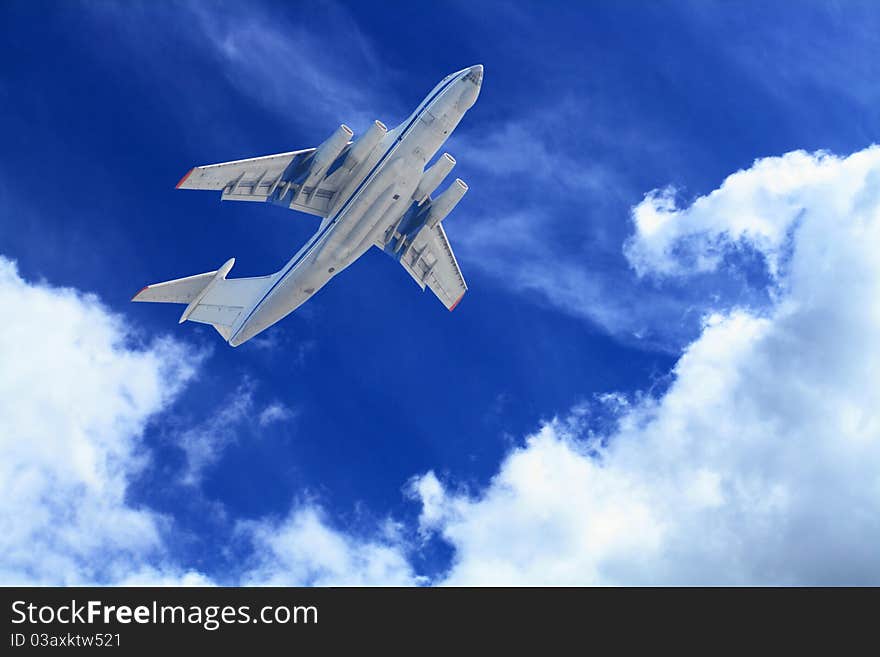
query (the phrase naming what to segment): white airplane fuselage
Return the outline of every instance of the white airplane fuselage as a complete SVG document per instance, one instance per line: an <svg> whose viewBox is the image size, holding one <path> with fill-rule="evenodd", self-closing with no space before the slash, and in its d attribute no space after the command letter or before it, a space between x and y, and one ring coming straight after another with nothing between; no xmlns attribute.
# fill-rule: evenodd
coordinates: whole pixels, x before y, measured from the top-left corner
<svg viewBox="0 0 880 657"><path fill-rule="evenodd" d="M433 158L477 98L482 80L482 66L477 65L448 76L437 85L405 122L387 132L379 144L365 160L357 165L359 175L353 176L348 188L341 189L332 202L333 208L314 235L272 279L264 292L232 328L229 345L237 346L274 324L303 304L332 278L360 257L392 227L396 224L413 203L413 194L419 184L426 163Z"/></svg>

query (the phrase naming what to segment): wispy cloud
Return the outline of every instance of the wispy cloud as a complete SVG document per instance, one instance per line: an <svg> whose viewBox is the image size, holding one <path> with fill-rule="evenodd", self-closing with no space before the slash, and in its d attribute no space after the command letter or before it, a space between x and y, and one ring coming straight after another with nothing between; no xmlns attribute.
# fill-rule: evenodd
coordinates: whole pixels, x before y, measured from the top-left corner
<svg viewBox="0 0 880 657"><path fill-rule="evenodd" d="M175 6L141 5L93 5L89 7L98 22L109 22L125 36L119 44L140 59L139 73L155 76L159 93L172 93L181 108L181 117L189 122L198 117L200 124L218 119L205 105L223 101L205 91L216 93L216 80L208 80L187 86L168 79L158 62L173 53L186 52L189 57L202 58L229 86L229 92L251 101L260 111L270 113L274 121L311 133L331 130L342 121L358 131L367 128L373 119L386 117L391 120L404 109L397 105L394 81L401 75L391 63L380 60L375 47L344 6L331 1L298 4L295 14L260 3L250 4L246 13L234 2L194 2ZM265 119L256 112L252 121ZM168 84L180 85L170 90Z"/></svg>
<svg viewBox="0 0 880 657"><path fill-rule="evenodd" d="M259 414L258 419L258 423L260 427L265 427L275 423L289 421L296 417L296 411L279 402L273 402L264 408Z"/></svg>
<svg viewBox="0 0 880 657"><path fill-rule="evenodd" d="M315 339L302 339L298 337L292 337L285 329L284 325L279 325L268 331L255 337L246 342L243 348L248 350L253 349L270 354L280 349L286 350L290 359L299 367L304 366L310 356L317 349L318 343Z"/></svg>
<svg viewBox="0 0 880 657"><path fill-rule="evenodd" d="M199 486L206 471L223 457L225 451L240 442L244 436L256 436L253 430L254 425L262 429L278 423L288 422L296 417L297 411L276 400L259 409L257 402L255 381L247 378L218 404L205 419L180 431L171 432L170 440L184 452L186 461L180 480L186 486Z"/></svg>
<svg viewBox="0 0 880 657"><path fill-rule="evenodd" d="M629 207L641 197L620 162L610 158L601 163L593 154L594 149L609 149L608 130L580 125L577 103L571 98L552 107L532 111L532 115L490 125L484 131L472 130L450 144L467 173L472 192L449 221L448 233L465 269L475 267L491 275L498 284L571 315L584 318L622 340L675 349L699 329L698 314L691 316L689 329L681 320L691 305L701 305L693 290L663 289L635 277L620 247L629 226ZM633 140L633 135L619 135L619 142Z"/></svg>
<svg viewBox="0 0 880 657"><path fill-rule="evenodd" d="M575 113L566 108L554 108L489 126L481 130L470 130L468 138L456 141L459 156L468 167L477 167L497 184L504 182L510 183L510 176L515 176L518 182L528 181L530 190L543 190L542 199L552 200L560 195L574 193L583 194L614 193L621 188L621 180L608 166L592 158L586 153L571 153L572 145L565 127Z"/></svg>
<svg viewBox="0 0 880 657"><path fill-rule="evenodd" d="M305 11L300 22L290 22L263 7L255 6L243 14L238 8L228 11L213 4L192 4L197 32L227 78L237 90L287 120L312 127L347 121L354 128L365 128L379 111L389 111L377 102L383 98L385 106L393 102L387 82L393 75L386 63L381 62L371 42L344 8L333 3L321 3L319 21Z"/></svg>
<svg viewBox="0 0 880 657"><path fill-rule="evenodd" d="M801 114L814 111L813 102L821 91L824 98L834 103L850 103L858 107L862 117L880 118L880 90L875 83L880 71L880 18L871 3L806 3L796 11L789 11L784 5L743 7L734 12L723 13L706 3L695 2L680 10L685 24L692 24L694 32L720 52L736 67L741 69L790 112ZM785 22L785 29L780 29L774 15ZM756 11L762 20L756 20Z"/></svg>
<svg viewBox="0 0 880 657"><path fill-rule="evenodd" d="M254 415L254 383L248 380L240 385L220 403L206 419L174 436L174 441L184 453L186 458L186 466L181 478L183 485L196 486L200 484L205 470L218 461L227 447L238 442L245 422Z"/></svg>

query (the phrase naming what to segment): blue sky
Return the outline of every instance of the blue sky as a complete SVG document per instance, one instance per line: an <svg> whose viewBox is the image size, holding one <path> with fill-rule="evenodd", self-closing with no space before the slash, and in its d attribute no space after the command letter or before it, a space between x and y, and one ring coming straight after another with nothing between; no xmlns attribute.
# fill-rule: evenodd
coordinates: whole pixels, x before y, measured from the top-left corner
<svg viewBox="0 0 880 657"><path fill-rule="evenodd" d="M88 404L120 397L119 410L95 409L98 424L62 390L51 399L40 392L40 377L54 378L51 362L38 374L29 407L57 418L57 441L83 421L81 453L111 464L101 477L44 485L41 500L111 486L115 507L148 535L104 529L92 550L81 553L42 526L4 548L6 580L26 572L33 581L174 581L326 583L544 582L554 583L724 581L717 551L703 556L704 570L676 571L687 532L653 522L662 559L622 569L630 544L604 546L597 566L578 561L590 547L562 548L581 516L616 517L620 498L597 508L557 509L553 500L597 500L624 480L645 483L647 467L595 490L562 483L527 521L511 517L530 503L491 506L497 496L534 489L512 475L518 463L550 489L555 473L533 465L556 463L577 482L594 481L602 449L660 440L632 433L658 424L680 396L695 408L662 443L695 432L694 446L735 430L740 413L698 394L725 376L693 384L714 335L764 337L797 299L825 298L798 278L798 254L813 253L798 240L827 201L801 186L765 208L789 174L812 185L812 170L864 165L868 190L874 165L842 159L875 143L880 125L880 14L872 3L480 3L247 3L46 3L6 2L0 10L0 117L5 128L0 173L0 255L15 263L16 317L37 291L95 313L109 338L86 356L51 358L70 377L70 363L134 362L169 391L135 390L121 368L94 383ZM316 146L342 121L361 133L374 118L394 126L446 74L480 62L486 70L481 96L446 146L471 191L444 225L471 289L452 314L377 251L369 253L282 323L238 349L227 348L209 328L175 324L180 308L128 302L145 283L212 270L234 255L236 277L274 272L317 228L315 217L252 204L220 203L216 195L173 189L190 166ZM801 431L778 413L811 403L807 398L776 399L777 389L796 390L778 379L772 391L745 385L776 403L754 425L772 428L734 454L693 467L698 490L717 479L739 492L756 472L736 470L768 444L779 444ZM876 581L879 566L866 555L860 571L836 571L826 550L788 572L783 567L795 530L773 555L729 578L736 582ZM29 541L69 564L61 577L18 555ZM878 438L871 400L846 395L863 421L871 463ZM475 538L482 523L524 550L495 571L506 550ZM768 357L722 364L747 382L786 347L778 346ZM744 172L750 207L723 182L736 171ZM772 159L797 150L838 154L841 160ZM794 526L811 526L793 506L780 512ZM17 348L6 338L4 365L12 373ZM541 569L571 553L575 568ZM602 477L610 477L622 456L607 455ZM866 491L857 501L869 512L880 498ZM342 556L330 564L319 558L328 543ZM26 417L17 427L30 427L29 441L45 438ZM92 520L80 518L70 532L90 533ZM71 320L72 344L90 330ZM24 455L12 479L36 466ZM690 421L715 408L715 423ZM648 517L626 505L621 518ZM851 338L863 347L870 332ZM775 544L758 532L755 543Z"/></svg>

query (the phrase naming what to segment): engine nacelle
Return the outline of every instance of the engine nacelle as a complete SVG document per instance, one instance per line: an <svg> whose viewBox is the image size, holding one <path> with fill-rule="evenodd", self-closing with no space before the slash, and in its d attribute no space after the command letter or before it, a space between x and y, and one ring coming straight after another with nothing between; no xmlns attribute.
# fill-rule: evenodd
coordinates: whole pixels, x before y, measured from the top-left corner
<svg viewBox="0 0 880 657"><path fill-rule="evenodd" d="M345 160L344 167L349 170L353 169L367 158L380 142L387 132L386 126L380 121L376 120L370 127L352 146Z"/></svg>
<svg viewBox="0 0 880 657"><path fill-rule="evenodd" d="M434 165L424 172L416 189L413 193L412 198L419 206L423 204L430 194L440 185L456 164L455 160L450 154L445 153Z"/></svg>
<svg viewBox="0 0 880 657"><path fill-rule="evenodd" d="M462 180L457 178L440 196L432 200L430 209L425 224L428 229L432 229L450 213L468 190L467 184Z"/></svg>
<svg viewBox="0 0 880 657"><path fill-rule="evenodd" d="M353 135L353 131L347 126L343 124L324 142L317 148L312 159L308 174L300 189L307 187L313 187L324 175L328 168L342 152Z"/></svg>

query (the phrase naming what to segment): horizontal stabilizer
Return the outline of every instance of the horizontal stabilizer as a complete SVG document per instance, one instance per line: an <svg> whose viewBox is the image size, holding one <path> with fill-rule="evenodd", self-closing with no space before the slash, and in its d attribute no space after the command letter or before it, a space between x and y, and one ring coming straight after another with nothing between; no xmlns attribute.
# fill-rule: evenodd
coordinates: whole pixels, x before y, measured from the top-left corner
<svg viewBox="0 0 880 657"><path fill-rule="evenodd" d="M189 304L195 298L216 275L217 271L205 273L146 286L133 297L131 301L144 302L172 303Z"/></svg>
<svg viewBox="0 0 880 657"><path fill-rule="evenodd" d="M188 304L180 318L180 322L191 321L212 325L227 341L242 312L250 310L262 296L264 292L276 279L277 274L259 277L232 279L225 278L235 262L232 258L216 271L150 285L144 288L133 297L132 301Z"/></svg>

